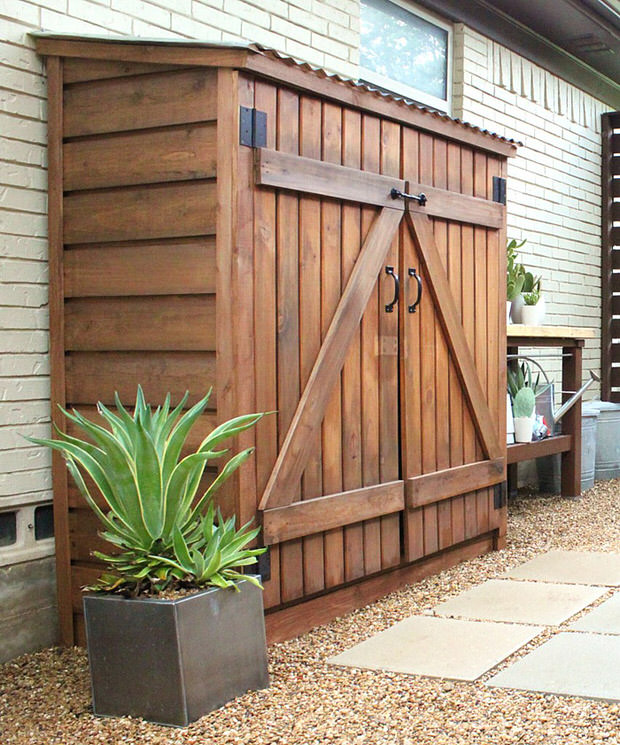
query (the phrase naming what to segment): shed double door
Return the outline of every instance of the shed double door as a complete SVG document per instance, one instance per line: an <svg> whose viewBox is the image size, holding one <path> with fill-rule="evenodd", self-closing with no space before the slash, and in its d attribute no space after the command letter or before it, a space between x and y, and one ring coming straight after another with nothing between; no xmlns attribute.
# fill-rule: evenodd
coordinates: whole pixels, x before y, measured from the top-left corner
<svg viewBox="0 0 620 745"><path fill-rule="evenodd" d="M266 605L289 602L427 556L499 527L491 487L504 479L503 448L499 445L501 372L499 359L501 263L499 249L504 207L488 200L426 186L427 205L389 196L391 191L419 190L421 185L391 177L384 160L391 150L384 146L373 164L363 162L374 155L370 147L356 152L350 165L338 165L267 149L256 152L257 200L273 198L275 283L278 453L260 499L265 544L271 546L274 576L266 589ZM397 141L392 172L399 174ZM382 173L363 172L364 166ZM262 348L257 328L258 355Z"/></svg>

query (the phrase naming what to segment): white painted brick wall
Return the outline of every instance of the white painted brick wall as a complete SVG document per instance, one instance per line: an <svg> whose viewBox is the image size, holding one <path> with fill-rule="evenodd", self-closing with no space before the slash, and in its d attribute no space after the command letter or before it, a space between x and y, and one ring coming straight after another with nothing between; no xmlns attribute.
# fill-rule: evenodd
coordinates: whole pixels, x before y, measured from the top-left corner
<svg viewBox="0 0 620 745"><path fill-rule="evenodd" d="M500 45L459 24L455 31L455 57L466 59L455 78L454 116L524 143L508 166L508 236L529 239L520 252L522 261L536 274L541 274L546 300L548 321L553 324L596 328L597 338L587 342L584 352L584 370L600 368L600 187L601 149L600 116L607 108L604 104ZM560 363L557 359L546 361L555 380L560 380ZM586 397L592 399L598 392L593 386Z"/></svg>

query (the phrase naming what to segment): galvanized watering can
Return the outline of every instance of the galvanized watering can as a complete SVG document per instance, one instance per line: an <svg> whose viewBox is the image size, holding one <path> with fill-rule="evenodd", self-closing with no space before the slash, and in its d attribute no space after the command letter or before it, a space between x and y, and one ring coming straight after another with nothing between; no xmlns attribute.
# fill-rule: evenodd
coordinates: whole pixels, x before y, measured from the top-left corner
<svg viewBox="0 0 620 745"><path fill-rule="evenodd" d="M588 388L595 382L600 382L600 377L593 371L589 370L590 379L583 384L580 389L576 392L556 410L554 410L554 386L552 381L550 381L544 369L536 359L523 355L508 355L507 360L524 360L537 366L544 378L546 383L545 389L536 395L536 413L543 416L552 434L554 433L554 427L560 420L574 405L583 395Z"/></svg>

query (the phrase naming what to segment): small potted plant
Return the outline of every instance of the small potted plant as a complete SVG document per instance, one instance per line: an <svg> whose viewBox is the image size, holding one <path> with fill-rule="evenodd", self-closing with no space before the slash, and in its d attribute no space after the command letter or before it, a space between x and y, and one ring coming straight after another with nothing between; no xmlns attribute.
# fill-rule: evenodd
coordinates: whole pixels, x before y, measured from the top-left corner
<svg viewBox="0 0 620 745"><path fill-rule="evenodd" d="M248 690L267 687L268 681L261 585L258 577L241 573L264 549L248 548L259 532L246 525L236 530L234 516L225 520L213 504L213 496L219 486L251 455L251 449L236 454L220 467L218 475L200 497L198 492L207 462L224 454L220 443L255 425L262 414L240 416L217 426L191 455L181 455L190 429L207 406L209 395L184 412L188 395L171 411L169 395L162 406L152 411L139 387L133 415L116 399L116 413L99 402L97 408L107 427L89 420L77 412L62 411L88 438L82 440L57 430L57 439L32 439L61 452L81 493L102 524L101 536L110 543L110 554L92 553L109 566L84 599L85 623L95 714L139 716L159 723L183 726Z"/></svg>
<svg viewBox="0 0 620 745"><path fill-rule="evenodd" d="M527 386L521 387L512 399L513 416L515 433L515 441L519 443L531 442L533 433L535 402L535 395L533 389Z"/></svg>
<svg viewBox="0 0 620 745"><path fill-rule="evenodd" d="M541 278L537 277L525 286L522 293L523 299L523 306L521 310L521 317L524 325L533 326L541 325L544 319L545 310L544 305L544 301L541 294Z"/></svg>
<svg viewBox="0 0 620 745"><path fill-rule="evenodd" d="M515 239L511 239L507 245L507 323L510 322L512 308L514 302L520 294L525 280L525 277L523 265L517 262L517 249L521 247L525 242L518 243ZM513 320L516 324L517 320L513 317Z"/></svg>

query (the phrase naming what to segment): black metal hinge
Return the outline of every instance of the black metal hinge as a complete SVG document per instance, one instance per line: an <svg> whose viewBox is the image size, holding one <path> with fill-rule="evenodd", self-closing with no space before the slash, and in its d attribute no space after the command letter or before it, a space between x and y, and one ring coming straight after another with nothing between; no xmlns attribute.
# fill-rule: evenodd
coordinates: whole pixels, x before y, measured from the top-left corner
<svg viewBox="0 0 620 745"><path fill-rule="evenodd" d="M240 144L250 147L266 147L266 140L267 113L253 108L240 106Z"/></svg>
<svg viewBox="0 0 620 745"><path fill-rule="evenodd" d="M506 205L506 179L501 177L493 176L493 201Z"/></svg>
<svg viewBox="0 0 620 745"><path fill-rule="evenodd" d="M269 581L271 577L271 570L270 547L267 547L267 550L262 554L257 557L257 566L256 571L261 577L261 581L264 582Z"/></svg>
<svg viewBox="0 0 620 745"><path fill-rule="evenodd" d="M507 501L507 480L499 483L494 486L494 509L500 509L506 505Z"/></svg>

